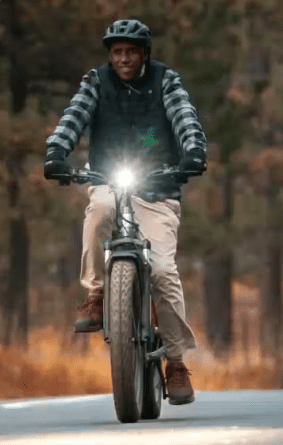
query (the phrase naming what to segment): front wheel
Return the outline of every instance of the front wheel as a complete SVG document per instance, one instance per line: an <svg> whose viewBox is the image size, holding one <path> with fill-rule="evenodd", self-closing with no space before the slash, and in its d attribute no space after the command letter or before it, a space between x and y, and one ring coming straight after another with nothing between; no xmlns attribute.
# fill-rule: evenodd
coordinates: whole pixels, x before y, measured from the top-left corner
<svg viewBox="0 0 283 445"><path fill-rule="evenodd" d="M119 421L124 423L135 422L139 420L141 416L143 396L144 374L144 358L143 349L140 340L141 306L141 295L136 266L132 261L122 260L117 260L113 265L110 280L110 349L113 393L116 412Z"/></svg>

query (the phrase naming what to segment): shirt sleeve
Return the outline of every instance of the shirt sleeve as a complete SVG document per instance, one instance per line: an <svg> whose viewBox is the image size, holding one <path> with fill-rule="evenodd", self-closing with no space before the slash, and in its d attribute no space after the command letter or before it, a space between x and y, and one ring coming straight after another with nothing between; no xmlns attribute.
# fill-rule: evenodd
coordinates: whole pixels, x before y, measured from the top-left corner
<svg viewBox="0 0 283 445"><path fill-rule="evenodd" d="M58 146L65 149L67 155L74 150L84 132L85 129L89 123L91 115L96 110L98 102L98 97L99 79L97 70L93 69L84 75L81 82L77 93L73 97L70 102L70 106L64 110L64 114L60 120L58 125L55 129L54 133L47 140L47 153L51 153Z"/></svg>
<svg viewBox="0 0 283 445"><path fill-rule="evenodd" d="M183 87L179 74L168 68L165 72L162 83L163 93L163 100L166 112L166 116L172 125L172 130L179 142L184 156L185 156L189 153L191 149L199 149L205 152L208 144L200 122L198 121L196 109L192 104L188 93Z"/></svg>

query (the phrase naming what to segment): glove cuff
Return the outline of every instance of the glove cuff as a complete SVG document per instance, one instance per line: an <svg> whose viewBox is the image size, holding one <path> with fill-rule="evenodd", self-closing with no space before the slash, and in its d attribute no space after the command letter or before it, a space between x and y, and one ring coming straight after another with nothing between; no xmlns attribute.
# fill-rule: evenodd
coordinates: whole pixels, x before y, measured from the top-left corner
<svg viewBox="0 0 283 445"><path fill-rule="evenodd" d="M185 159L191 159L196 158L201 159L204 163L206 159L206 153L203 149L199 148L193 148L185 155Z"/></svg>
<svg viewBox="0 0 283 445"><path fill-rule="evenodd" d="M66 150L63 148L59 146L50 146L47 148L47 152L46 159L49 160L56 160L65 161L67 156Z"/></svg>

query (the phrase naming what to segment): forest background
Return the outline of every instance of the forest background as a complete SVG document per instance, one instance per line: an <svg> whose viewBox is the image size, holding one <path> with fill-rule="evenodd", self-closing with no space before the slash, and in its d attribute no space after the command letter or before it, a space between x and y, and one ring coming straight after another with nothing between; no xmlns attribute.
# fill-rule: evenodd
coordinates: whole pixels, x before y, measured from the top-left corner
<svg viewBox="0 0 283 445"><path fill-rule="evenodd" d="M76 315L75 306L86 297L78 281L80 266L82 223L87 199L85 186L60 187L56 182L44 180L43 171L47 137L52 133L84 74L90 69L107 63L108 55L102 44L102 38L108 26L116 19L133 18L144 21L153 33L152 57L164 62L180 74L194 104L208 140L208 170L201 178L193 179L185 187L177 259L184 286L188 316L198 341L198 348L186 356L196 389L259 388L283 388L282 210L283 206L283 7L280 0L21 0L0 0L0 263L0 398L109 392L111 388L108 354L100 335L72 334L72 327ZM69 161L75 166L83 166L87 159L88 138L86 132Z"/></svg>

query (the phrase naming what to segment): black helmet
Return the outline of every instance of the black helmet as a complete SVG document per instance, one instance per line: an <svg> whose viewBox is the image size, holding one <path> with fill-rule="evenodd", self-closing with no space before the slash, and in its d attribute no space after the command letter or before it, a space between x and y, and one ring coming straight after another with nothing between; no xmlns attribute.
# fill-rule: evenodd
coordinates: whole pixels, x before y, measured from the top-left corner
<svg viewBox="0 0 283 445"><path fill-rule="evenodd" d="M137 20L118 20L113 23L107 30L105 35L103 39L103 42L109 49L114 42L123 41L136 41L137 44L141 44L147 47L149 51L151 47L151 41L152 35L148 27L144 24Z"/></svg>

